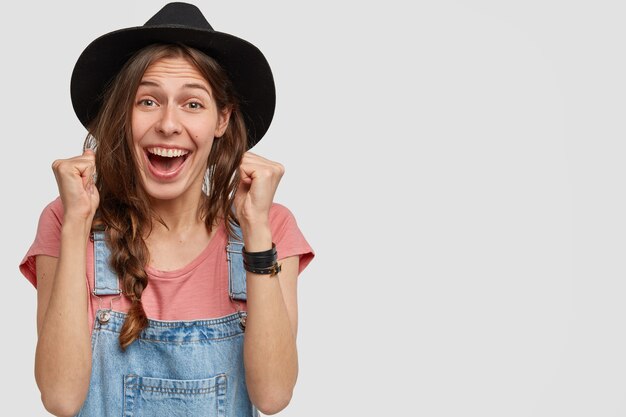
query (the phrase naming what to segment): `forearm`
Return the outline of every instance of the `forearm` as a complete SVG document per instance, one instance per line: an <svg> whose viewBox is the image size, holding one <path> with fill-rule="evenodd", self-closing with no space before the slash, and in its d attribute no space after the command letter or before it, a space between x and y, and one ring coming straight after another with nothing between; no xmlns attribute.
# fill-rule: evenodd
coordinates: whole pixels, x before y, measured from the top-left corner
<svg viewBox="0 0 626 417"><path fill-rule="evenodd" d="M296 344L277 277L262 276L248 272L247 286L248 298L247 304L248 314L244 343L244 361L246 372L246 380L251 401L267 414L273 410L278 411L288 404L296 381L298 369Z"/></svg>
<svg viewBox="0 0 626 417"><path fill-rule="evenodd" d="M246 372L246 381L251 401L265 414L273 414L284 408L289 402L297 379L298 363L295 335L283 297L278 276L273 277L247 272L247 309L248 313L244 343L244 361ZM271 235L262 228L257 228L257 233L248 233L245 244L247 251L259 251L271 247Z"/></svg>
<svg viewBox="0 0 626 417"><path fill-rule="evenodd" d="M46 408L60 415L69 414L84 401L87 394L91 370L91 352L89 322L87 312L87 293L85 281L87 240L88 232L83 224L67 222L63 227L61 237L61 250L56 269L49 302L40 327L35 359L35 376Z"/></svg>

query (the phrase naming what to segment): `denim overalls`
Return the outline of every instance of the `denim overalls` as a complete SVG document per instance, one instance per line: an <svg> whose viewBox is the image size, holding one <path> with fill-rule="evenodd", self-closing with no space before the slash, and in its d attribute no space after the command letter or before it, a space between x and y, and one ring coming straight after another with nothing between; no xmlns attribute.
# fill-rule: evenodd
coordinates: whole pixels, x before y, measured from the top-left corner
<svg viewBox="0 0 626 417"><path fill-rule="evenodd" d="M78 417L147 417L164 416L241 417L258 416L257 410L251 403L247 392L243 362L243 343L246 312L241 311L221 318L189 321L165 321L149 320L148 326L135 341L122 353L118 339L126 315L109 309L97 310L92 337L92 371L88 395ZM111 303L121 295L118 278L110 269L108 260L110 252L104 240L104 232L93 232L95 269L93 295ZM238 240L230 237L226 248L229 276L229 295L232 300L246 300L246 275L243 267L241 230L233 224Z"/></svg>

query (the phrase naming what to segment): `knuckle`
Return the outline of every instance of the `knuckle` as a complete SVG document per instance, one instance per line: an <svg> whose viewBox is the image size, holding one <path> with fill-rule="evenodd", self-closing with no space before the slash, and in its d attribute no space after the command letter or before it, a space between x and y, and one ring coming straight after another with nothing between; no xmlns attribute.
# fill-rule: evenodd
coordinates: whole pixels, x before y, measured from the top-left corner
<svg viewBox="0 0 626 417"><path fill-rule="evenodd" d="M66 160L60 159L56 159L52 164L52 169L56 172L62 172L64 169L66 165Z"/></svg>

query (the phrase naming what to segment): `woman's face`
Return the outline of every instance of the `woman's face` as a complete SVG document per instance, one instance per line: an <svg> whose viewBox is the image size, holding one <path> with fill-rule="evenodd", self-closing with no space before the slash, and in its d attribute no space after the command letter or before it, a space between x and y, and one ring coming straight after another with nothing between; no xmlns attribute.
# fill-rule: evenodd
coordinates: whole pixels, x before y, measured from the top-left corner
<svg viewBox="0 0 626 417"><path fill-rule="evenodd" d="M156 61L148 67L143 76L136 94L132 110L132 146L137 156L139 172L147 193L153 198L159 200L172 200L180 197L193 198L199 196L207 166L207 162L214 138L222 135L228 123L229 112L218 113L210 85L196 68L183 58L164 58Z"/></svg>

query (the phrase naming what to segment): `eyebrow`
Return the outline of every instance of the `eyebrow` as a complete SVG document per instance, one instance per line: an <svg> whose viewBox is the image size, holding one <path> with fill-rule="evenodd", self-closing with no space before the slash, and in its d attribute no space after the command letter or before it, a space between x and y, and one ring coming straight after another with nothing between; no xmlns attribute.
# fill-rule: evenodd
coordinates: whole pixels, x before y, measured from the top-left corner
<svg viewBox="0 0 626 417"><path fill-rule="evenodd" d="M204 91L210 96L211 96L210 92L208 90L203 84L195 83L187 83L183 85L183 88L188 89L200 89ZM157 83L152 81L146 81L141 81L139 85L142 86L148 86L159 87L161 86Z"/></svg>
<svg viewBox="0 0 626 417"><path fill-rule="evenodd" d="M184 88L193 89L200 89L205 91L209 96L211 95L207 88L203 85L198 83L188 83L183 86Z"/></svg>

